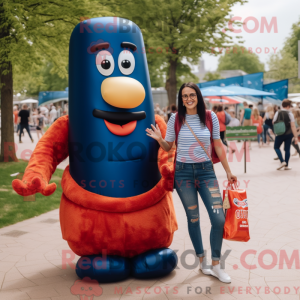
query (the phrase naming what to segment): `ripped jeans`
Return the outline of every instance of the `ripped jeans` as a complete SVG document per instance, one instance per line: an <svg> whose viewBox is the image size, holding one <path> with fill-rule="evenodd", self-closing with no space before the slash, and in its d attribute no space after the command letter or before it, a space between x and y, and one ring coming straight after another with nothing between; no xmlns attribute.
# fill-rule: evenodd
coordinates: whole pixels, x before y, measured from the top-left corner
<svg viewBox="0 0 300 300"><path fill-rule="evenodd" d="M198 191L208 212L212 227L210 233L211 254L212 260L220 260L221 250L223 238L223 231L225 220L225 218L222 206L223 204L217 180L211 161L207 161L198 163L184 163L176 161L175 184L176 190L181 200L187 215L188 228L189 234L195 250L197 257L204 257L204 251L203 247L200 227L199 216L198 198L197 191Z"/></svg>

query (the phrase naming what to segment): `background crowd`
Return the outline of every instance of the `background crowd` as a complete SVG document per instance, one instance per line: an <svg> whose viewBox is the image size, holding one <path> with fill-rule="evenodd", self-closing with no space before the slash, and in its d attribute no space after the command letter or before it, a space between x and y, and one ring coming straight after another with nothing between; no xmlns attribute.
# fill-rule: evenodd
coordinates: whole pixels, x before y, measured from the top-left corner
<svg viewBox="0 0 300 300"><path fill-rule="evenodd" d="M258 147L269 146L271 142L274 143L274 148L277 155L274 159L276 160L280 160L281 164L278 169L284 168L286 171L291 169L288 164L290 153L290 149L291 145L295 150L292 156L300 156L300 150L297 142L300 141L300 104L294 104L289 100L287 99L283 101L282 107L268 103L264 105L261 101L256 104L248 104L248 102L243 102L243 108L238 110L234 107L230 107L223 105L213 105L210 109L215 112L218 118L220 126L220 136L223 143L227 148L227 151L236 152L226 141L226 127L247 126L257 126L257 137ZM274 123L277 120L279 111L287 111L289 116L289 120L291 124L294 124L296 130L296 134L293 134L291 130L280 136L276 136L274 132ZM161 108L157 102L154 108L155 113L161 116L165 121L167 123L172 113L177 113L177 108L175 104ZM280 147L284 142L285 159L283 159L280 149ZM251 151L251 142L249 141L247 146ZM236 111L238 111L238 116L236 115Z"/></svg>
<svg viewBox="0 0 300 300"><path fill-rule="evenodd" d="M67 105L64 105L64 109L59 105L51 104L38 107L34 107L24 104L21 106L15 105L13 109L14 118L14 129L16 133L19 137L19 143L22 143L21 137L24 135L24 130L26 130L32 142L34 141L31 135L31 131L35 131L37 134L38 141L42 135L47 127L48 128L55 120L61 116L68 114Z"/></svg>

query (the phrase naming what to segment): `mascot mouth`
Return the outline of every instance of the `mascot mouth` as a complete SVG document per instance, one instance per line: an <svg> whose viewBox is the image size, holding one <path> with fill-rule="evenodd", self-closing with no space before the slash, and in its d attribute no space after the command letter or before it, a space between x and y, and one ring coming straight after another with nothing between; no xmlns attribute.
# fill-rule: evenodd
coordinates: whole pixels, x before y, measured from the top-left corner
<svg viewBox="0 0 300 300"><path fill-rule="evenodd" d="M110 132L116 135L123 136L129 135L131 133L135 130L137 123L138 120L141 120L146 118L146 114L144 111L138 112L111 112L94 109L93 112L93 116L104 120L106 126Z"/></svg>

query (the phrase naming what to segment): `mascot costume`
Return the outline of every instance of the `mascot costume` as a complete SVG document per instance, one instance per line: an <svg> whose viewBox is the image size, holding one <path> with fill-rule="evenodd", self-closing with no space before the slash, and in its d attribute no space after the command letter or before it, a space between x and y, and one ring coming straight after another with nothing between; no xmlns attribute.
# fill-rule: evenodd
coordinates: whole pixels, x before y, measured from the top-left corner
<svg viewBox="0 0 300 300"><path fill-rule="evenodd" d="M178 229L172 198L174 152L170 154L161 149L156 141L146 135L146 128L151 128L151 124L158 124L164 138L166 131L166 125L162 118L154 114L154 110L144 43L141 32L137 25L128 20L115 17L105 17L86 20L77 25L71 34L69 53L69 116L62 116L55 121L39 141L32 155L22 180L15 179L11 185L19 195L26 196L39 192L46 196L50 195L56 190L56 184L49 181L58 164L69 156L69 165L64 171L61 184L63 191L60 207L60 221L63 238L77 255L81 256L76 265L76 273L80 278L89 277L100 282L110 282L123 280L130 276L137 278L153 278L169 274L176 266L178 261L176 253L167 247L171 244L174 232Z"/></svg>

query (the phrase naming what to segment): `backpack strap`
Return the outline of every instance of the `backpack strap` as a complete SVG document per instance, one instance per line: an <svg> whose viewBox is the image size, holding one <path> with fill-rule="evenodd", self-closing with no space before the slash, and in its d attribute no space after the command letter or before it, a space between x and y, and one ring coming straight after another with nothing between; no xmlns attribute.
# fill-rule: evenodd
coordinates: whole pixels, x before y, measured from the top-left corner
<svg viewBox="0 0 300 300"><path fill-rule="evenodd" d="M177 148L178 134L179 136L180 127L178 113L176 113L175 116L174 128L175 132L175 144Z"/></svg>
<svg viewBox="0 0 300 300"><path fill-rule="evenodd" d="M210 133L210 139L212 145L213 140L212 136L213 126L211 112L210 110L206 110L206 124L205 124L208 129L209 129Z"/></svg>
<svg viewBox="0 0 300 300"><path fill-rule="evenodd" d="M288 111L281 111L281 113L283 116L283 120L285 124L286 128L286 132L284 134L286 135L292 133L290 120L289 113Z"/></svg>

